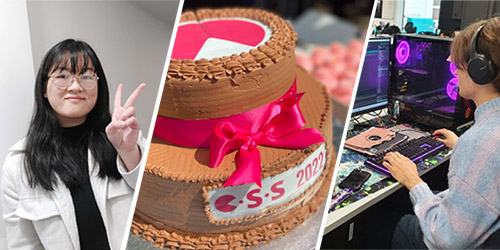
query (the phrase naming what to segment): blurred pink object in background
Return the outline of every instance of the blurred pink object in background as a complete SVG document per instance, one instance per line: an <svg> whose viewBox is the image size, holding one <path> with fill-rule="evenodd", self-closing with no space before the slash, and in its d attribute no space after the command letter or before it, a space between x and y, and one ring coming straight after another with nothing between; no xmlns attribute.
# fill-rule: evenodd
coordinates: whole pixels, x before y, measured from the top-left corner
<svg viewBox="0 0 500 250"><path fill-rule="evenodd" d="M296 53L295 57L296 61L296 63L306 70L306 71L310 72L313 70L314 66L314 65L311 60L310 60L308 55L302 54L300 53Z"/></svg>
<svg viewBox="0 0 500 250"><path fill-rule="evenodd" d="M353 40L346 46L337 42L331 43L328 48L318 45L310 55L296 53L296 63L312 74L316 79L324 84L332 98L334 98L347 105L349 105L351 98L364 45L363 41L357 40Z"/></svg>

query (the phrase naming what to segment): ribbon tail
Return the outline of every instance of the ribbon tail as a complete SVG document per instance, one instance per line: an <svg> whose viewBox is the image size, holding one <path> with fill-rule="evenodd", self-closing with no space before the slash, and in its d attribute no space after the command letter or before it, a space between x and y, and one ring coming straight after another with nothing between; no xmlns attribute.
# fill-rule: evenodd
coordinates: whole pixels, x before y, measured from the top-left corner
<svg viewBox="0 0 500 250"><path fill-rule="evenodd" d="M240 149L236 157L237 164L237 168L224 184L224 187L243 184L252 183L256 183L260 187L262 187L261 182L261 164L260 153L255 144L251 141L250 142L240 147Z"/></svg>

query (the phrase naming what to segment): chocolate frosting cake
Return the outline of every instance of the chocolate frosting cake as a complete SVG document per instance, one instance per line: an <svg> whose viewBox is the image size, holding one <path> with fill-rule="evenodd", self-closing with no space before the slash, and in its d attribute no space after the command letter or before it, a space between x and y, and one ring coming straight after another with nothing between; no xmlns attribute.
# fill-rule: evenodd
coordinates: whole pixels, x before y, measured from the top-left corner
<svg viewBox="0 0 500 250"><path fill-rule="evenodd" d="M323 86L302 69L295 66L294 51L296 35L291 26L276 15L262 10L246 9L206 9L182 14L160 106L153 139L150 148L131 230L159 247L179 249L241 249L254 246L284 235L316 211L325 200L331 181L335 156L332 144L332 109L330 99ZM244 130L244 145L221 155L219 163L214 166L212 159L216 134L222 123L232 122L237 131ZM230 182L234 175L241 175L239 180L247 178L250 170L239 169L248 159L259 164L258 180L238 182ZM300 127L286 133L266 144L263 138L296 122ZM199 55L210 55L221 42L225 49L217 57L203 58ZM286 113L289 108L299 114L295 120L279 113ZM285 146L277 145L275 141L284 141L292 135L294 139ZM234 47L241 52L224 55L226 47ZM270 128L264 121L272 123L274 119L281 126ZM220 133L231 141L236 134L227 135L228 131ZM248 145L248 150L254 157L244 156ZM321 141L311 139L316 135L322 137ZM279 118L265 120L275 115ZM303 141L311 142L304 146Z"/></svg>

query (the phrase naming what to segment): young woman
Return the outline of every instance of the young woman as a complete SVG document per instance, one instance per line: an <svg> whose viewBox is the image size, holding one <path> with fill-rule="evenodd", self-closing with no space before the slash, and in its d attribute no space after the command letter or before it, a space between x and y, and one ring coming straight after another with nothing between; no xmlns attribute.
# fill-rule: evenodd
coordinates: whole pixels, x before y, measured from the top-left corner
<svg viewBox="0 0 500 250"><path fill-rule="evenodd" d="M35 108L26 138L20 141L10 148L2 170L1 193L8 245L9 249L119 249L123 238L141 158L143 139L139 132L140 126L135 116L134 103L146 84L141 84L131 95L122 107L121 102L122 85L119 86L115 95L113 115L109 111L109 95L107 83L101 64L93 49L85 42L68 39L57 44L48 51L41 64L36 78L35 91Z"/></svg>
<svg viewBox="0 0 500 250"><path fill-rule="evenodd" d="M416 216L406 215L399 222L393 237L393 248L474 248L491 246L493 239L497 240L500 222L500 77L498 73L500 64L500 16L472 24L462 31L454 40L451 47L451 59L456 64L459 81L459 93L462 97L473 100L477 107L475 114L475 124L459 138L449 130L441 129L434 132L435 136L442 135L444 139L435 137L453 150L449 164L448 183L450 188L435 195L418 175L415 164L399 153L387 153L383 165L389 169L393 177L410 190L410 196Z"/></svg>

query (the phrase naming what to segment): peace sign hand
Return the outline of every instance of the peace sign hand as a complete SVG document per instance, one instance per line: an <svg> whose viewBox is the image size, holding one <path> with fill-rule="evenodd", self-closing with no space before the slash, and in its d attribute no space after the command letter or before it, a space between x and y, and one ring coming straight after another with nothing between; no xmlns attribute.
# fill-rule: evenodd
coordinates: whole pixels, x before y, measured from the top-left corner
<svg viewBox="0 0 500 250"><path fill-rule="evenodd" d="M114 108L111 123L106 128L106 133L108 138L115 148L126 167L130 172L140 161L141 153L137 144L138 135L140 129L140 125L135 115L134 103L146 85L147 84L142 83L137 88L129 97L123 106L121 104L123 83L119 85L116 92L114 102Z"/></svg>

